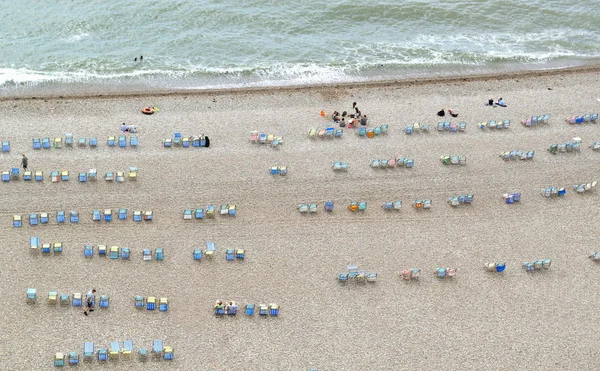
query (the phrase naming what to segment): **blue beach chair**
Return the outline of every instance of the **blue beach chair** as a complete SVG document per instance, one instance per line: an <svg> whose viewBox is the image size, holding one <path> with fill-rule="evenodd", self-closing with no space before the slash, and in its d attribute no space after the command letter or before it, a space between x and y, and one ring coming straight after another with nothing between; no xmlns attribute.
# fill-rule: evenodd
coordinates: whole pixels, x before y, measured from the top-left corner
<svg viewBox="0 0 600 371"><path fill-rule="evenodd" d="M105 309L109 308L110 303L109 301L109 297L106 295L102 295L101 297L100 295L99 306L99 307Z"/></svg>
<svg viewBox="0 0 600 371"><path fill-rule="evenodd" d="M109 136L107 140L107 145L110 147L114 147L116 142L115 136Z"/></svg>
<svg viewBox="0 0 600 371"><path fill-rule="evenodd" d="M134 306L134 307L138 308L142 308L145 306L145 302L143 296L138 295L135 297Z"/></svg>
<svg viewBox="0 0 600 371"><path fill-rule="evenodd" d="M69 171L67 170L65 170L61 172L61 180L64 181L69 181L70 179Z"/></svg>
<svg viewBox="0 0 600 371"><path fill-rule="evenodd" d="M164 250L161 248L156 248L155 251L155 260L159 261L163 261L164 259Z"/></svg>
<svg viewBox="0 0 600 371"><path fill-rule="evenodd" d="M101 256L106 256L107 254L107 247L104 245L98 245L98 255Z"/></svg>
<svg viewBox="0 0 600 371"><path fill-rule="evenodd" d="M85 138L82 138L78 139L78 145L81 147L85 147L87 144L87 139Z"/></svg>
<svg viewBox="0 0 600 371"><path fill-rule="evenodd" d="M96 147L98 143L97 140L98 139L94 137L90 137L89 140L89 146L92 147Z"/></svg>
<svg viewBox="0 0 600 371"><path fill-rule="evenodd" d="M83 353L84 361L90 361L93 359L94 351L94 343L92 342L85 342L84 344L84 348Z"/></svg>
<svg viewBox="0 0 600 371"><path fill-rule="evenodd" d="M84 257L93 257L93 246L91 245L85 245L84 248Z"/></svg>
<svg viewBox="0 0 600 371"><path fill-rule="evenodd" d="M235 255L236 259L240 260L244 260L245 258L245 253L244 249L237 249L235 253Z"/></svg>
<svg viewBox="0 0 600 371"><path fill-rule="evenodd" d="M188 137L183 137L181 141L181 143L182 147L187 148L191 147L190 146L190 138Z"/></svg>
<svg viewBox="0 0 600 371"><path fill-rule="evenodd" d="M249 316L250 316L254 315L255 307L255 305L253 304L246 304L245 310L245 314Z"/></svg>
<svg viewBox="0 0 600 371"><path fill-rule="evenodd" d="M92 220L95 221L101 221L101 214L100 210L93 210L92 215Z"/></svg>
<svg viewBox="0 0 600 371"><path fill-rule="evenodd" d="M65 221L65 211L60 210L62 211L56 211L56 222L59 223L64 223Z"/></svg>
<svg viewBox="0 0 600 371"><path fill-rule="evenodd" d="M80 172L78 176L78 181L81 182L87 182L87 173L85 172Z"/></svg>
<svg viewBox="0 0 600 371"><path fill-rule="evenodd" d="M162 340L154 340L153 343L152 352L155 357L159 357L160 358L162 356L164 348Z"/></svg>
<svg viewBox="0 0 600 371"><path fill-rule="evenodd" d="M38 225L39 221L38 216L36 213L32 213L30 214L29 215L29 222L30 226L33 226Z"/></svg>
<svg viewBox="0 0 600 371"><path fill-rule="evenodd" d="M226 261L234 261L235 255L234 250L232 249L227 249L226 252Z"/></svg>
<svg viewBox="0 0 600 371"><path fill-rule="evenodd" d="M35 171L34 176L35 181L42 182L43 180L43 171L37 170L39 171Z"/></svg>
<svg viewBox="0 0 600 371"><path fill-rule="evenodd" d="M11 179L15 180L19 180L20 178L20 169L18 168L11 168Z"/></svg>
<svg viewBox="0 0 600 371"><path fill-rule="evenodd" d="M65 355L61 352L57 352L54 357L54 363L53 361L54 367L64 367L65 363Z"/></svg>
<svg viewBox="0 0 600 371"><path fill-rule="evenodd" d="M211 257L213 256L215 251L216 251L215 243L211 241L207 241L209 242L206 242L206 255L207 257Z"/></svg>
<svg viewBox="0 0 600 371"><path fill-rule="evenodd" d="M49 243L43 243L41 249L42 253L47 254L49 254L51 251L51 244Z"/></svg>
<svg viewBox="0 0 600 371"><path fill-rule="evenodd" d="M49 138L48 137L44 137L43 139L42 137L42 148L45 149L50 149L51 147L51 143Z"/></svg>
<svg viewBox="0 0 600 371"><path fill-rule="evenodd" d="M37 299L37 290L34 288L27 288L26 295L26 302L29 303L35 303Z"/></svg>
<svg viewBox="0 0 600 371"><path fill-rule="evenodd" d="M126 260L130 258L130 249L128 247L124 247L122 248L121 249L121 258Z"/></svg>
<svg viewBox="0 0 600 371"><path fill-rule="evenodd" d="M271 303L273 304L269 304L269 314L270 316L277 317L279 314L279 305L275 304Z"/></svg>
<svg viewBox="0 0 600 371"><path fill-rule="evenodd" d="M73 223L78 223L79 221L79 215L77 211L71 211L70 214L70 222Z"/></svg>
<svg viewBox="0 0 600 371"><path fill-rule="evenodd" d="M34 150L38 150L41 149L41 142L40 138L33 138L33 142L32 147Z"/></svg>
<svg viewBox="0 0 600 371"><path fill-rule="evenodd" d="M8 171L2 171L1 176L2 183L3 182L10 182L11 177L10 176L10 172Z"/></svg>
<svg viewBox="0 0 600 371"><path fill-rule="evenodd" d="M73 144L73 134L71 133L66 133L65 136L65 145L68 146L72 146Z"/></svg>
<svg viewBox="0 0 600 371"><path fill-rule="evenodd" d="M127 138L124 136L119 136L118 141L119 148L120 147L126 147L127 145Z"/></svg>
<svg viewBox="0 0 600 371"><path fill-rule="evenodd" d="M6 141L2 142L2 152L10 152L10 142Z"/></svg>
<svg viewBox="0 0 600 371"><path fill-rule="evenodd" d="M25 170L23 173L23 180L26 181L30 181L33 179L33 175L32 177L33 172L29 170Z"/></svg>
<svg viewBox="0 0 600 371"><path fill-rule="evenodd" d="M34 236L30 237L30 248L35 249L37 249L38 248L40 243L39 242L39 237L35 237Z"/></svg>
<svg viewBox="0 0 600 371"><path fill-rule="evenodd" d="M119 209L118 212L118 219L121 220L126 220L127 218L127 209Z"/></svg>
<svg viewBox="0 0 600 371"><path fill-rule="evenodd" d="M13 227L22 227L22 219L21 215L14 215L13 218Z"/></svg>
<svg viewBox="0 0 600 371"><path fill-rule="evenodd" d="M77 352L69 352L68 355L68 364L72 366L78 365L79 363L79 356Z"/></svg>
<svg viewBox="0 0 600 371"><path fill-rule="evenodd" d="M111 222L112 220L112 209L105 209L104 212L103 216L104 222Z"/></svg>
<svg viewBox="0 0 600 371"><path fill-rule="evenodd" d="M130 146L133 147L137 147L139 145L139 141L137 137L137 136L132 135L130 138Z"/></svg>
<svg viewBox="0 0 600 371"><path fill-rule="evenodd" d="M202 249L195 249L193 252L193 259L196 260L202 260L203 254Z"/></svg>
<svg viewBox="0 0 600 371"><path fill-rule="evenodd" d="M163 351L163 359L166 360L173 360L174 358L174 351L172 347L168 346L164 346Z"/></svg>
<svg viewBox="0 0 600 371"><path fill-rule="evenodd" d="M194 215L196 220L197 219L204 219L204 209L202 208L198 208L200 209L196 209Z"/></svg>
<svg viewBox="0 0 600 371"><path fill-rule="evenodd" d="M63 244L60 242L56 242L52 244L53 251L55 254L62 253L63 249Z"/></svg>
<svg viewBox="0 0 600 371"><path fill-rule="evenodd" d="M71 305L74 307L81 307L83 303L82 294L80 293L73 293L72 298Z"/></svg>
<svg viewBox="0 0 600 371"><path fill-rule="evenodd" d="M121 349L120 342L116 341L111 341L110 344L109 357L112 359L116 359L120 356L121 352Z"/></svg>
<svg viewBox="0 0 600 371"><path fill-rule="evenodd" d="M180 132L176 132L174 133L173 144L176 145L180 145L181 143L181 138L182 140L181 134Z"/></svg>
<svg viewBox="0 0 600 371"><path fill-rule="evenodd" d="M108 359L108 350L104 348L100 348L99 350L98 348L97 357L98 361L107 361Z"/></svg>
<svg viewBox="0 0 600 371"><path fill-rule="evenodd" d="M116 246L111 246L109 252L109 259L118 259L119 257L119 248Z"/></svg>
<svg viewBox="0 0 600 371"><path fill-rule="evenodd" d="M160 298L159 303L159 310L160 312L164 312L168 311L169 306L168 303L168 299L166 298Z"/></svg>
<svg viewBox="0 0 600 371"><path fill-rule="evenodd" d="M200 141L201 141L200 137L193 137L191 143L192 141L192 146L195 147L201 147L201 145Z"/></svg>
<svg viewBox="0 0 600 371"><path fill-rule="evenodd" d="M146 309L150 311L152 311L156 309L156 298L154 297L148 297L146 300Z"/></svg>
<svg viewBox="0 0 600 371"><path fill-rule="evenodd" d="M257 313L261 316L267 316L269 311L268 308L269 307L265 304L259 304L259 313Z"/></svg>
<svg viewBox="0 0 600 371"><path fill-rule="evenodd" d="M38 215L40 215L40 224L47 224L49 221L49 214L45 212L42 212Z"/></svg>
<svg viewBox="0 0 600 371"><path fill-rule="evenodd" d="M193 210L189 209L185 209L183 215L183 220L191 220L193 215Z"/></svg>

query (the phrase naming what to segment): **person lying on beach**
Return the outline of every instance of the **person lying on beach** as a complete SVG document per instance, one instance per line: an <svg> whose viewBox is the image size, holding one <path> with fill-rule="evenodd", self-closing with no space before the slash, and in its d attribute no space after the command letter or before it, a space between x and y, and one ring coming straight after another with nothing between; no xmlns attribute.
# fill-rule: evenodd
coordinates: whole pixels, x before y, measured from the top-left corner
<svg viewBox="0 0 600 371"><path fill-rule="evenodd" d="M442 108L441 110L437 112L437 115L441 117L445 116L445 110Z"/></svg>
<svg viewBox="0 0 600 371"><path fill-rule="evenodd" d="M500 97L498 101L497 105L503 107L507 107L502 97Z"/></svg>
<svg viewBox="0 0 600 371"><path fill-rule="evenodd" d="M449 109L448 112L448 114L455 118L458 116L458 112L452 111L454 110Z"/></svg>

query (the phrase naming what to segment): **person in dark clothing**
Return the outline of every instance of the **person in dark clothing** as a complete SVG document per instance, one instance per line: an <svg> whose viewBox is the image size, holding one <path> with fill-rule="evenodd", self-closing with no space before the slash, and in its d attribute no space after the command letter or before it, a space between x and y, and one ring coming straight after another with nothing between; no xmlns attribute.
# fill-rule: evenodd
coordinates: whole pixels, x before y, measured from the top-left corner
<svg viewBox="0 0 600 371"><path fill-rule="evenodd" d="M210 145L210 141L208 136L205 136L205 147L207 147L207 149Z"/></svg>
<svg viewBox="0 0 600 371"><path fill-rule="evenodd" d="M345 127L346 125L345 119L343 117L339 124L340 127Z"/></svg>
<svg viewBox="0 0 600 371"><path fill-rule="evenodd" d="M24 170L27 170L28 164L28 158L24 155L26 154L22 154L22 166Z"/></svg>
<svg viewBox="0 0 600 371"><path fill-rule="evenodd" d="M366 126L367 124L367 115L363 115L361 118L360 123L362 126Z"/></svg>
<svg viewBox="0 0 600 371"><path fill-rule="evenodd" d="M342 116L343 117L345 117L347 115L347 111L343 111Z"/></svg>
<svg viewBox="0 0 600 371"><path fill-rule="evenodd" d="M449 113L452 117L456 118L458 116L458 112L452 111L454 110L449 109L448 111L448 115Z"/></svg>
<svg viewBox="0 0 600 371"><path fill-rule="evenodd" d="M442 108L441 110L437 112L437 115L441 117L445 116L445 110Z"/></svg>
<svg viewBox="0 0 600 371"><path fill-rule="evenodd" d="M141 55L140 58L140 62L143 61L143 55Z"/></svg>
<svg viewBox="0 0 600 371"><path fill-rule="evenodd" d="M492 98L491 97L488 101L488 106L494 106L494 99Z"/></svg>
<svg viewBox="0 0 600 371"><path fill-rule="evenodd" d="M353 102L353 106L352 104L353 109L356 108L357 102Z"/></svg>

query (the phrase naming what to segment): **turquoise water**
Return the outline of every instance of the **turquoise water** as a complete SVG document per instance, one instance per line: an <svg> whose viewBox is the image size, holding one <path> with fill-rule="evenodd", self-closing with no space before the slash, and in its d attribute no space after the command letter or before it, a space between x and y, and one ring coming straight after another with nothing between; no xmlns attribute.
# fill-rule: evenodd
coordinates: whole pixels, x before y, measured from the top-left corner
<svg viewBox="0 0 600 371"><path fill-rule="evenodd" d="M41 92L102 91L130 91L158 89L203 89L316 84L509 71L515 70L556 68L597 63L600 53L600 3L596 0L512 0L498 1L476 0L417 0L380 2L360 0L317 0L163 1L124 0L112 2L40 0L3 1L5 21L0 22L0 95L37 94ZM145 56L142 63L133 61L141 55Z"/></svg>

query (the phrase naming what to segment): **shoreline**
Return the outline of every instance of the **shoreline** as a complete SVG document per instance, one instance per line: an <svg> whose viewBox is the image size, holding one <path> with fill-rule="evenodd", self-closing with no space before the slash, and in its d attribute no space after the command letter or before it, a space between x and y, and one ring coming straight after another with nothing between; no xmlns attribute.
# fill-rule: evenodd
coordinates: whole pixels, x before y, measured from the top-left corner
<svg viewBox="0 0 600 371"><path fill-rule="evenodd" d="M593 73L600 72L600 64L544 69L512 71L504 71L496 73L478 73L461 75L383 80L355 82L332 83L282 86L250 87L206 89L159 89L151 91L110 92L94 93L89 92L66 94L39 94L28 96L14 96L0 97L0 102L13 101L72 99L85 99L153 97L186 96L205 96L229 94L241 95L248 94L255 94L297 92L319 90L326 91L349 88L357 88L408 87L440 84L477 82L494 80L499 81L509 80L515 78L528 78L550 77L564 75Z"/></svg>

